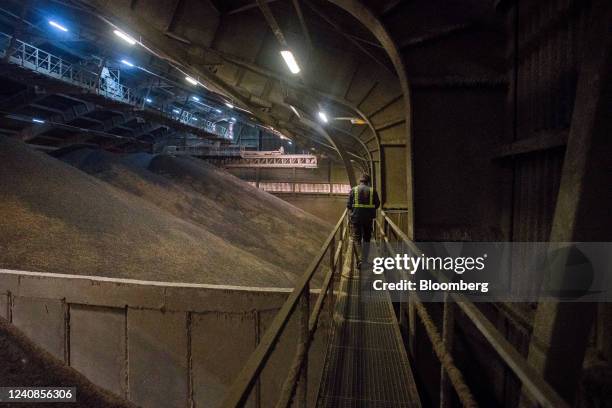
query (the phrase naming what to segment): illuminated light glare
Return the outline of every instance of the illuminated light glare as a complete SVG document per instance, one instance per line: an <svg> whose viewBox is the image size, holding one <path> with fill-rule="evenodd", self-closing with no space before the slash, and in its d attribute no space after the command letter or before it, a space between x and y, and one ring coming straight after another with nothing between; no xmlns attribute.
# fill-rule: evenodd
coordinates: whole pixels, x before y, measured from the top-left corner
<svg viewBox="0 0 612 408"><path fill-rule="evenodd" d="M196 96L192 96L192 99L195 101L199 102L200 100L200 98Z"/></svg>
<svg viewBox="0 0 612 408"><path fill-rule="evenodd" d="M297 110L294 106L290 105L291 110L292 110L297 117L301 117L301 116Z"/></svg>
<svg viewBox="0 0 612 408"><path fill-rule="evenodd" d="M237 120L235 119L237 118L233 117L230 119L235 122Z"/></svg>
<svg viewBox="0 0 612 408"><path fill-rule="evenodd" d="M288 50L284 50L280 52L291 73L296 74L300 72L300 68L292 52Z"/></svg>
<svg viewBox="0 0 612 408"><path fill-rule="evenodd" d="M45 122L44 120L36 118L34 118L33 117L32 122L42 124L46 123Z"/></svg>
<svg viewBox="0 0 612 408"><path fill-rule="evenodd" d="M292 141L288 141L288 144L291 145L292 145Z"/></svg>
<svg viewBox="0 0 612 408"><path fill-rule="evenodd" d="M234 105L230 104L232 103L226 102L225 104L228 108L233 109L234 107Z"/></svg>
<svg viewBox="0 0 612 408"><path fill-rule="evenodd" d="M50 19L49 24L52 26L64 32L68 32L69 31L67 28L60 24Z"/></svg>
<svg viewBox="0 0 612 408"><path fill-rule="evenodd" d="M320 111L318 113L319 118L325 123L328 123L328 119L326 114L324 112Z"/></svg>
<svg viewBox="0 0 612 408"><path fill-rule="evenodd" d="M177 109L173 109L173 112L175 113L179 113L181 112Z"/></svg>
<svg viewBox="0 0 612 408"><path fill-rule="evenodd" d="M122 63L130 67L134 67L134 64L124 59L120 61L122 62Z"/></svg>
<svg viewBox="0 0 612 408"><path fill-rule="evenodd" d="M148 98L145 98L145 102L150 103L154 102L151 100L153 99Z"/></svg>
<svg viewBox="0 0 612 408"><path fill-rule="evenodd" d="M118 30L113 30L114 34L125 41L129 44L131 45L135 45L137 41L135 39L123 32Z"/></svg>
<svg viewBox="0 0 612 408"><path fill-rule="evenodd" d="M193 85L197 85L198 83L198 81L191 77L187 76L186 78L185 76L185 80Z"/></svg>
<svg viewBox="0 0 612 408"><path fill-rule="evenodd" d="M223 112L219 109L215 109L215 112L217 113L221 113Z"/></svg>
<svg viewBox="0 0 612 408"><path fill-rule="evenodd" d="M198 118L195 117L191 118L195 121L198 121Z"/></svg>

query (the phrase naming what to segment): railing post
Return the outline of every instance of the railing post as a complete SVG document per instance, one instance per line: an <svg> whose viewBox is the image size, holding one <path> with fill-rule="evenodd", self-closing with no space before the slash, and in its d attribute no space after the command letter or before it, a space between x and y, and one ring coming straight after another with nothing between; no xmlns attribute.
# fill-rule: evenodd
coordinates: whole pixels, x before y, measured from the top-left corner
<svg viewBox="0 0 612 408"><path fill-rule="evenodd" d="M310 336L309 330L310 304L309 299L310 297L309 282L305 287L300 298L299 305L299 325L298 350L301 346L307 351L309 347ZM308 386L307 380L308 374L308 354L306 351L300 372L296 396L297 398L297 408L307 408Z"/></svg>
<svg viewBox="0 0 612 408"><path fill-rule="evenodd" d="M444 296L442 329L442 338L443 346L447 353L452 356L454 336L454 307L453 303L449 301L449 293L445 291ZM452 403L451 393L452 389L452 385L445 370L441 365L440 372L441 372L440 379L440 408L450 408Z"/></svg>
<svg viewBox="0 0 612 408"><path fill-rule="evenodd" d="M330 244L329 250L330 260L331 277L327 296L328 298L329 316L329 320L330 328L333 324L334 302L334 277L336 269L334 262L335 254L336 250L335 249L335 243L336 239L335 235Z"/></svg>

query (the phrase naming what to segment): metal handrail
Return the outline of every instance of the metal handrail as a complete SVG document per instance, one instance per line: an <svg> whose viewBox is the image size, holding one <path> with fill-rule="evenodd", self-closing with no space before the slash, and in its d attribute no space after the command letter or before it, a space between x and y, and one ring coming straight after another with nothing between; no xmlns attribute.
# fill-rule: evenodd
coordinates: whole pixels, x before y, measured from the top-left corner
<svg viewBox="0 0 612 408"><path fill-rule="evenodd" d="M465 295L448 292L447 296L452 299L465 314L488 342L495 351L521 382L528 392L542 407L559 408L570 408L570 406L527 361L505 337ZM383 225L379 225L382 234L387 235L385 225L389 226L398 239L408 246L413 252L420 253L419 248L388 216L385 212L381 211ZM434 271L429 271L439 282L448 282L447 278L441 274ZM421 313L417 313L421 319L425 318ZM448 352L445 347L443 351Z"/></svg>
<svg viewBox="0 0 612 408"><path fill-rule="evenodd" d="M305 400L306 392L305 382L306 376L306 357L308 353L311 339L317 327L321 311L326 298L330 297L330 303L333 303L334 286L333 281L337 267L342 264L342 256L343 248L347 240L348 229L345 224L347 212L346 209L319 251L318 254L308 267L277 314L255 350L228 391L221 406L227 408L243 407L289 321L293 316L299 303L300 307L300 335L296 352L288 374L283 385L277 407L288 407L300 382L302 389L300 393L301 398ZM330 258L330 268L323 280L323 285L313 309L310 314L310 282L321 264L323 259L328 251ZM339 231L341 232L338 243L336 237Z"/></svg>
<svg viewBox="0 0 612 408"><path fill-rule="evenodd" d="M67 61L61 58L24 41L15 39L12 49L10 45L11 35L0 31L0 56L4 57L10 52L9 61L14 64L64 82L83 88L95 94L142 109L145 105L145 97L134 94L132 89L116 81L112 81L112 85L100 79L100 75L76 64ZM164 116L172 120L182 123L195 129L203 130L227 138L227 128L216 124L203 118L199 119L191 112L184 110L175 111L173 104L158 106L148 105L149 108L158 111ZM9 40L6 46L4 43Z"/></svg>

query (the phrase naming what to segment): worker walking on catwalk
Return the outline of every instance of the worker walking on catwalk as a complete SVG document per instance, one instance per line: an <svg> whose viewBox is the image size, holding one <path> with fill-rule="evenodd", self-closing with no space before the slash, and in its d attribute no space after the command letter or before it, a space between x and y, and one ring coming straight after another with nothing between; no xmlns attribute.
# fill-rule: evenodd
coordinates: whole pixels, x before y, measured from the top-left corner
<svg viewBox="0 0 612 408"><path fill-rule="evenodd" d="M369 244L371 239L373 224L373 220L376 216L376 210L380 205L379 197L375 190L370 185L370 176L364 173L360 178L359 185L352 188L347 201L347 207L350 212L351 232L357 248L361 248L361 255L360 262L368 262Z"/></svg>

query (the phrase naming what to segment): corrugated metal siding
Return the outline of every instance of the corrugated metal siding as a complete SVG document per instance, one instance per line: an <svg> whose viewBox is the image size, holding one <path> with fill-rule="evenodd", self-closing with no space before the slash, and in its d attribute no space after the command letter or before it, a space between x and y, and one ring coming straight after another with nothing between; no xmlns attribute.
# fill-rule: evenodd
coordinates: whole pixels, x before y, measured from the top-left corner
<svg viewBox="0 0 612 408"><path fill-rule="evenodd" d="M538 1L519 1L518 57L516 139L526 139L548 132L569 129L574 102L577 71L584 24L585 9L589 1L559 0ZM549 237L562 168L564 149L555 149L526 155L515 160L513 214L513 229L512 240L517 241L546 241Z"/></svg>

